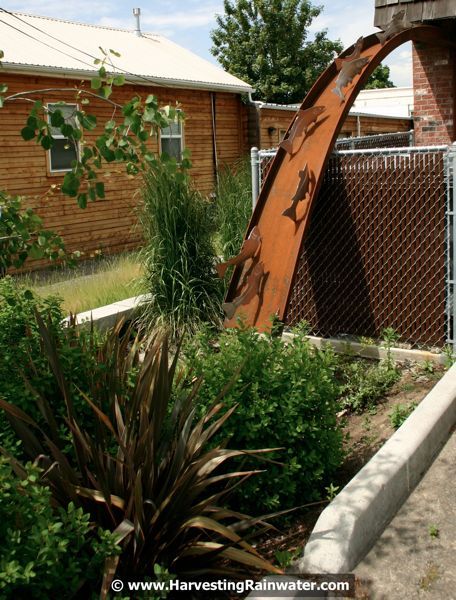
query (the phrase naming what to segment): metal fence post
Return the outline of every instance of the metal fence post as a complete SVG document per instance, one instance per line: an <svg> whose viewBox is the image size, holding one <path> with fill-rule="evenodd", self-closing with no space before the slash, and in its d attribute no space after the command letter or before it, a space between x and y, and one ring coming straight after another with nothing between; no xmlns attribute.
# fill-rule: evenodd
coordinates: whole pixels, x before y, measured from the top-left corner
<svg viewBox="0 0 456 600"><path fill-rule="evenodd" d="M259 181L260 177L259 168L259 151L257 147L251 147L251 168L252 190L252 212L254 209L258 198L259 192Z"/></svg>
<svg viewBox="0 0 456 600"><path fill-rule="evenodd" d="M456 198L456 143L448 148L446 156L446 166L447 206L447 221L446 225L447 229L446 235L447 241L447 296L446 300L447 308L447 342L452 345L454 354L456 351L456 248L456 233L455 220Z"/></svg>

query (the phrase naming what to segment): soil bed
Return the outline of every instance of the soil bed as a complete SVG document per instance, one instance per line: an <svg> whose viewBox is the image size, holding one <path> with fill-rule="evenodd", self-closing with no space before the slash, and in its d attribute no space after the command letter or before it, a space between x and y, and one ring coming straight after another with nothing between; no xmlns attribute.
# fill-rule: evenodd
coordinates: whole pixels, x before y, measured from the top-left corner
<svg viewBox="0 0 456 600"><path fill-rule="evenodd" d="M347 435L345 444L347 455L332 484L340 489L346 485L392 435L396 431L391 423L390 415L398 405L407 406L420 403L444 373L445 368L431 365L421 366L412 363L401 365L402 374L400 379L390 390L387 395L370 410L357 414L343 412L340 417L346 420L344 430ZM256 544L260 554L271 561L277 563L278 555L283 557L284 566L294 558L302 555L303 549L320 514L328 503L323 503L309 509L294 520L291 526L280 534L274 537L270 536Z"/></svg>

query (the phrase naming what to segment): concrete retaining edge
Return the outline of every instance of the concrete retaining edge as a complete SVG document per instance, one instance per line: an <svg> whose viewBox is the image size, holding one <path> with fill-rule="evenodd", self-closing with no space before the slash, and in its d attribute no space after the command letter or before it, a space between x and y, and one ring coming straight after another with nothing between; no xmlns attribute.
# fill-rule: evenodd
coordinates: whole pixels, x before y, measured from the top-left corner
<svg viewBox="0 0 456 600"><path fill-rule="evenodd" d="M141 295L133 297L91 310L76 314L76 324L81 325L93 322L94 326L103 331L113 327L122 318L129 319L137 308L147 297L147 295ZM70 317L65 317L63 324L68 323Z"/></svg>
<svg viewBox="0 0 456 600"><path fill-rule="evenodd" d="M104 330L114 326L120 317L129 318L143 301L147 299L148 295L143 294L84 312L76 314L76 321L78 325L92 321L99 329ZM307 336L312 345L320 349L329 343L337 353L350 354L376 360L386 358L386 348L379 346L362 344L357 342L347 341L335 338L323 338L315 336ZM432 362L436 364L445 364L447 358L444 354L425 351L399 348L391 348L391 354L394 360L401 361L409 360L415 362ZM291 333L284 333L282 337L284 341L291 340L295 335ZM68 322L68 316L63 322Z"/></svg>
<svg viewBox="0 0 456 600"><path fill-rule="evenodd" d="M454 365L433 388L405 422L347 485L321 514L306 545L303 558L296 565L300 573L346 573L351 571L365 556L423 476L448 438L456 420L456 365Z"/></svg>
<svg viewBox="0 0 456 600"><path fill-rule="evenodd" d="M333 349L337 353L354 355L370 359L378 360L386 358L387 352L385 347L345 340L337 338L325 338L314 336L306 336L315 347L320 349L329 344ZM442 353L437 353L421 350L392 347L390 351L393 359L397 361L430 362L444 365L448 359L446 355ZM285 341L293 338L294 334L290 333L284 333L282 337Z"/></svg>
<svg viewBox="0 0 456 600"><path fill-rule="evenodd" d="M289 570L296 574L314 573L351 573L359 562L364 558L426 472L447 440L456 422L456 363L449 370L427 395L404 423L326 508L321 514L304 549L304 556ZM253 593L246 598L264 599L261 595ZM286 579L293 580L291 573Z"/></svg>

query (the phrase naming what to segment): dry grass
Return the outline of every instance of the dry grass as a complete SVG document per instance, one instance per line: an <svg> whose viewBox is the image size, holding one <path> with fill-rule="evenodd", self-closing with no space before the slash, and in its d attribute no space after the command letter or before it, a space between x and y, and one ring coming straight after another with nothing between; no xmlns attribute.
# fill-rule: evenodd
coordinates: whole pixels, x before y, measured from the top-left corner
<svg viewBox="0 0 456 600"><path fill-rule="evenodd" d="M121 255L98 259L94 261L86 261L74 269L58 270L27 274L19 277L20 281L41 296L56 295L63 299L62 306L65 312L78 313L140 294L140 279L142 275L142 267L135 253Z"/></svg>

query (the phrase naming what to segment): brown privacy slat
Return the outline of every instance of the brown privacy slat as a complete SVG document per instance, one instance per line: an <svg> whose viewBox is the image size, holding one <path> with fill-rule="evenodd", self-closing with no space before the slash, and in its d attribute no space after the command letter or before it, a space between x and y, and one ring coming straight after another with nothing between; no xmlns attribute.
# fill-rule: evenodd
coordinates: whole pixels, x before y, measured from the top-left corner
<svg viewBox="0 0 456 600"><path fill-rule="evenodd" d="M403 43L411 40L432 43L451 44L439 28L427 26L418 26L398 33L381 45L376 35L366 37L359 61L369 58L368 62L344 90L345 100L333 93L339 74L334 63L322 74L307 95L301 107L303 111L315 106L325 106L325 111L314 128L308 134L296 154L292 155L280 148L271 165L247 231L247 236L255 225L259 227L262 242L261 247L254 260L263 263L265 274L259 293L246 304L239 307L232 319L225 321L226 326L236 326L238 316L243 316L246 323L262 330L269 329L273 314L284 320L289 305L299 257L310 221L310 216L320 203L315 202L322 184L326 166L339 131L357 94L378 64L393 50ZM313 178L312 189L306 201L300 203L297 223L282 214L289 206L299 181L299 172L306 163ZM231 302L243 293L245 274L252 266L248 261L245 265L236 267L227 294L226 303ZM363 295L369 297L365 275L362 271L362 255L357 258L358 269L353 270L352 276L359 277ZM348 222L349 232L339 231L339 237L346 235L356 248L357 239L353 224ZM351 311L357 310L352 291L345 300ZM342 58L354 51L351 46L343 53ZM369 319L373 319L369 306ZM320 297L323 291L319 288Z"/></svg>
<svg viewBox="0 0 456 600"><path fill-rule="evenodd" d="M287 324L294 325L305 319L315 335L336 336L343 334L378 337L384 327L392 326L400 335L402 340L410 343L440 346L445 343L445 192L443 153L412 153L404 157L376 154L336 155L330 160L301 255L286 318Z"/></svg>

